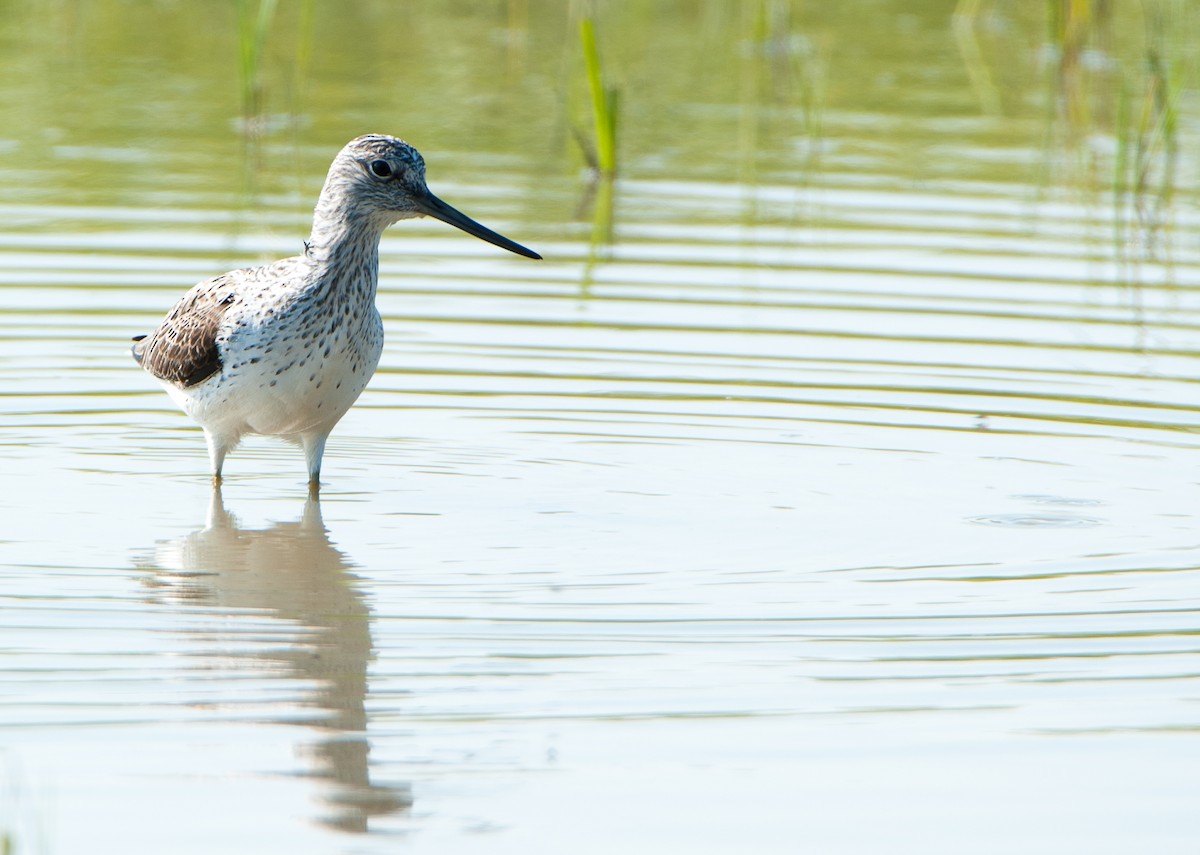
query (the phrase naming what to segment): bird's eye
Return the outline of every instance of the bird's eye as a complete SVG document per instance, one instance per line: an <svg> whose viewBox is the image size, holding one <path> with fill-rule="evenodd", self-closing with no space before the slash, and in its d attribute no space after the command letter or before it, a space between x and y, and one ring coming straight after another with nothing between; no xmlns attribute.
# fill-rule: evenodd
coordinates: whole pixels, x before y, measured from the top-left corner
<svg viewBox="0 0 1200 855"><path fill-rule="evenodd" d="M386 160L375 160L370 163L369 167L371 171L376 177L383 178L389 178L394 174L391 166Z"/></svg>

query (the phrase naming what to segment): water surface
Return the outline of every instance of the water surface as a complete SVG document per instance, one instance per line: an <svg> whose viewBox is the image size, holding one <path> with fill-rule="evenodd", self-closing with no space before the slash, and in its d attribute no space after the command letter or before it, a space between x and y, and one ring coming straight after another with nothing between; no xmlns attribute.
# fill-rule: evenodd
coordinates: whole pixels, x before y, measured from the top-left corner
<svg viewBox="0 0 1200 855"><path fill-rule="evenodd" d="M1117 7L1108 18L1058 23L1037 3L954 18L954 4L642 4L599 11L598 34L621 105L621 174L611 189L592 190L571 127L590 128L574 20L556 3L428 7L396 28L389 3L282 8L263 50L260 115L241 115L236 15L191 5L14 5L0 25L11 86L0 97L0 598L1 830L16 852L1014 852L1194 852L1200 661L1196 377L1200 375L1196 170L1195 16L1175 4ZM229 458L223 491L211 490L202 435L131 361L126 348L195 280L298 250L328 161L346 139L368 130L403 134L423 151L438 195L547 257L534 265L430 221L400 223L383 239L379 303L389 337L378 376L329 441L320 501L308 498L298 451L255 439ZM1151 56L1167 64L1176 113L1155 113Z"/></svg>

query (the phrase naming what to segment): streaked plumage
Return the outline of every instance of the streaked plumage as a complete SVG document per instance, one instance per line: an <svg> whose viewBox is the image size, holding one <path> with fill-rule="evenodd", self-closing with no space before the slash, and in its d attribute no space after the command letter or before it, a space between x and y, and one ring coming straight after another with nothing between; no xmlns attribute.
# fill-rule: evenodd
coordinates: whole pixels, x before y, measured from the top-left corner
<svg viewBox="0 0 1200 855"><path fill-rule="evenodd" d="M180 300L153 333L135 338L134 357L206 432L214 478L220 480L225 457L247 433L278 436L304 447L311 485L318 484L324 446L329 433L362 392L377 367L383 344L383 325L375 304L378 274L378 246L383 231L397 220L426 215L436 217L487 241L533 259L540 255L483 227L432 195L426 187L424 162L419 153L403 141L384 135L367 135L351 141L333 161L314 213L313 229L304 254L264 266L235 270L197 284Z"/></svg>

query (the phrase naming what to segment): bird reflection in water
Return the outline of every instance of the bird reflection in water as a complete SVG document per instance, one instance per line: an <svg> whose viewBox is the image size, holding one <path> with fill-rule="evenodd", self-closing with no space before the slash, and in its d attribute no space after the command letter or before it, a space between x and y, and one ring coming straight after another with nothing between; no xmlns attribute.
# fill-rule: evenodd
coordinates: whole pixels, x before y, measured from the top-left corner
<svg viewBox="0 0 1200 855"><path fill-rule="evenodd" d="M366 832L370 817L409 809L412 802L409 787L373 785L370 780L365 705L368 662L372 652L369 611L345 556L331 544L323 519L318 493L310 493L300 520L259 529L243 528L225 507L219 486L213 489L206 527L184 537L156 544L152 558L140 564L154 572L153 582L167 592L166 598L233 612L267 611L288 624L304 628L282 646L255 653L255 658L280 666L266 670L289 679L299 678L319 687L303 700L323 713L314 723L329 732L310 746L314 777L328 783L321 795L327 811L320 822L344 831Z"/></svg>

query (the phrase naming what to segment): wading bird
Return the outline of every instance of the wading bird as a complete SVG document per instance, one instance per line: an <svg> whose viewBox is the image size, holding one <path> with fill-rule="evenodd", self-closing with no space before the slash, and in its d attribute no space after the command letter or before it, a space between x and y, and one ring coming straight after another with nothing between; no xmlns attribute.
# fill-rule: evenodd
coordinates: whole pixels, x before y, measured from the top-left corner
<svg viewBox="0 0 1200 855"><path fill-rule="evenodd" d="M538 260L541 255L486 228L433 195L427 188L422 155L404 141L385 135L366 135L352 141L335 157L315 208L312 231L303 254L263 266L235 270L197 284L179 300L154 332L134 338L133 354L138 363L159 381L174 401L205 430L214 481L220 482L225 457L246 434L277 436L302 446L312 489L318 488L324 446L333 428L359 396L376 370L383 346L383 325L375 303L378 279L378 247L384 229L402 219L431 216L514 253Z"/></svg>

